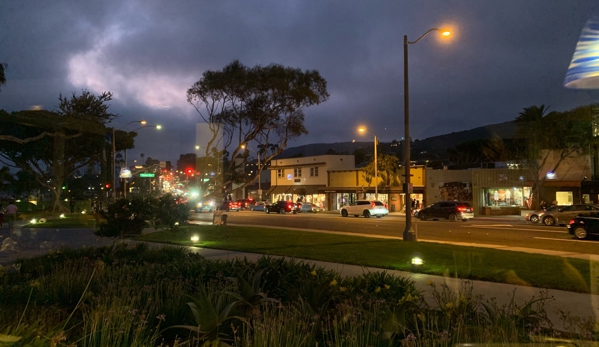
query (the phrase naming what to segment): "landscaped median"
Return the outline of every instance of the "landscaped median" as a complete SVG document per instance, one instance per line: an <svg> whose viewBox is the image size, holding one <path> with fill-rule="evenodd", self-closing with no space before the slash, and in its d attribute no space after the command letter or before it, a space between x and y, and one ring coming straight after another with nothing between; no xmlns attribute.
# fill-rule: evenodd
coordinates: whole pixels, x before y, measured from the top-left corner
<svg viewBox="0 0 599 347"><path fill-rule="evenodd" d="M299 231L293 230L236 226L183 226L176 232L160 231L137 237L136 240L162 243L284 256L397 270L413 271L411 261L414 255L420 253L423 263L418 272L434 275L449 275L461 278L531 286L543 288L589 293L590 265L587 260L491 249L420 242L405 242L398 240Z"/></svg>

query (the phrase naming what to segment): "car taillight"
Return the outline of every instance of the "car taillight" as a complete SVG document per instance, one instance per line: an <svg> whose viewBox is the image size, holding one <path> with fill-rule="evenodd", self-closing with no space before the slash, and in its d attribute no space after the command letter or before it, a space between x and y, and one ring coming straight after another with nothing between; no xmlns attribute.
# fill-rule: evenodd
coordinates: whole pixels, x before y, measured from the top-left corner
<svg viewBox="0 0 599 347"><path fill-rule="evenodd" d="M571 219L569 222L569 225L571 225L575 223L575 219Z"/></svg>
<svg viewBox="0 0 599 347"><path fill-rule="evenodd" d="M461 212L465 212L469 210L469 208L463 206L459 206L458 205L457 210Z"/></svg>
<svg viewBox="0 0 599 347"><path fill-rule="evenodd" d="M371 204L371 208L375 208L376 205L373 201Z"/></svg>

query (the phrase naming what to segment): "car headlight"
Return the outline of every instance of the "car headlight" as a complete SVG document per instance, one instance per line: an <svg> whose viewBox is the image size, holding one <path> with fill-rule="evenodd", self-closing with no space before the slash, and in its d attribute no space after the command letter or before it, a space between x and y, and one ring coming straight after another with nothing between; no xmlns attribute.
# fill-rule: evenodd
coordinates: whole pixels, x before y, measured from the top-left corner
<svg viewBox="0 0 599 347"><path fill-rule="evenodd" d="M197 207L202 207L202 203L200 202L198 202L197 205Z"/></svg>

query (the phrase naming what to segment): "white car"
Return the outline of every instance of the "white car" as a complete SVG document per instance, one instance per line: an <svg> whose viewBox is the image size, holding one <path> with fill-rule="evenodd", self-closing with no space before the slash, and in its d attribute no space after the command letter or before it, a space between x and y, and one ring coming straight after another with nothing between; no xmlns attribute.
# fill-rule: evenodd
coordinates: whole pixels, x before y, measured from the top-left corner
<svg viewBox="0 0 599 347"><path fill-rule="evenodd" d="M340 210L341 216L346 217L350 215L354 215L354 217L365 216L363 217L368 218L372 216L376 216L378 218L388 215L389 211L383 202L379 201L371 200L359 200L349 205L343 206Z"/></svg>

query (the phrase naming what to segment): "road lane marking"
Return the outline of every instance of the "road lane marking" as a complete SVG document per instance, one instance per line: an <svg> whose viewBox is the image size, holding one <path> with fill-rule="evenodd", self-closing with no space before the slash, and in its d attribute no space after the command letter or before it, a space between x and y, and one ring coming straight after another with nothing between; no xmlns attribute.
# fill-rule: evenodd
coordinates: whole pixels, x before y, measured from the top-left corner
<svg viewBox="0 0 599 347"><path fill-rule="evenodd" d="M492 226L494 228L505 226L510 226L509 231L534 231L538 232L559 233L568 233L568 231L566 230L557 230L538 229L534 228L532 229L518 228L514 228L513 225L495 225L497 226ZM492 227L491 226L487 227L480 225L482 226L477 226L471 225L473 226L461 226L464 228L490 228Z"/></svg>
<svg viewBox="0 0 599 347"><path fill-rule="evenodd" d="M587 240L568 239L560 239L550 238L538 237L534 237L534 239L546 240L559 241L579 242L583 242L588 243L590 242Z"/></svg>

